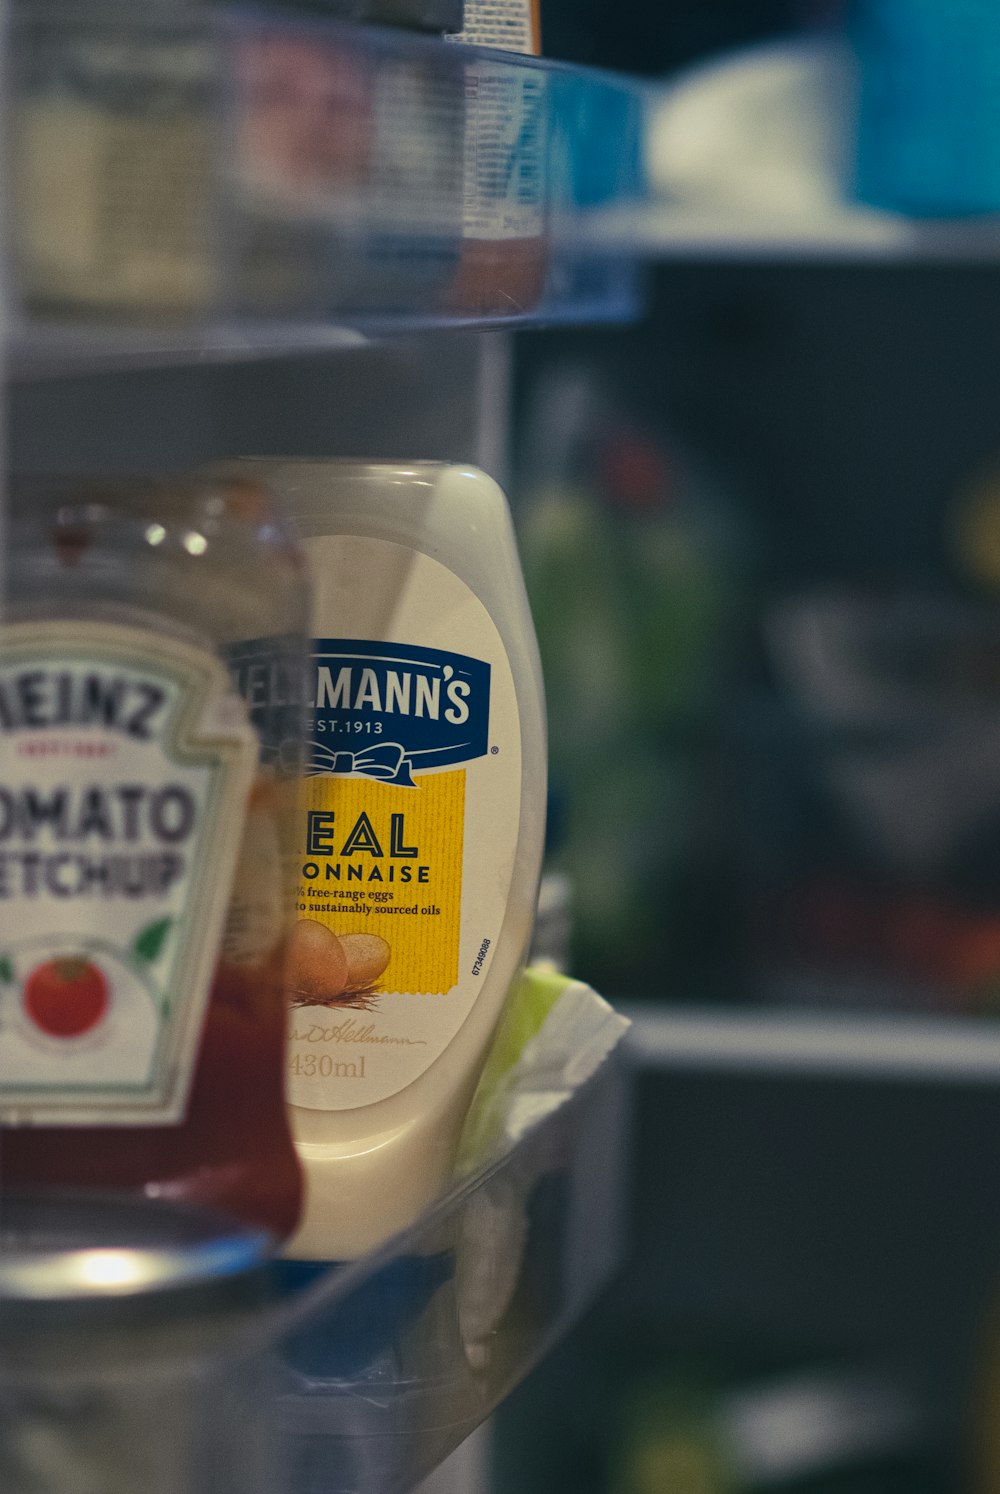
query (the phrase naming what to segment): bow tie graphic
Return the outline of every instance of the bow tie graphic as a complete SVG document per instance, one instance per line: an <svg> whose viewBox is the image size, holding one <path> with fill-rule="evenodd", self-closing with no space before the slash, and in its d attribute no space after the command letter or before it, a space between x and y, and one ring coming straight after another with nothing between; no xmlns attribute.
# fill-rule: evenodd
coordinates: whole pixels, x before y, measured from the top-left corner
<svg viewBox="0 0 1000 1494"><path fill-rule="evenodd" d="M313 749L313 772L343 775L359 775L385 782L408 787L415 787L410 771L410 764L401 745L396 743L388 743L367 747L356 753L348 751L332 751L321 744L315 743Z"/></svg>

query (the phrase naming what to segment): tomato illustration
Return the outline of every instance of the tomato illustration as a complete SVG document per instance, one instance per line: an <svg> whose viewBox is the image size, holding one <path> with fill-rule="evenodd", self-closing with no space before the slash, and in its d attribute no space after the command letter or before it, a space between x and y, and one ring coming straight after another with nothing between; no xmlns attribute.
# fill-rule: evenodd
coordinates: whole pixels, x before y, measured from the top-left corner
<svg viewBox="0 0 1000 1494"><path fill-rule="evenodd" d="M79 1036L95 1027L103 1019L109 1004L109 992L107 980L100 970L82 955L54 959L37 966L28 977L24 987L23 1002L26 1013L42 1031L53 1037L70 1038Z"/></svg>

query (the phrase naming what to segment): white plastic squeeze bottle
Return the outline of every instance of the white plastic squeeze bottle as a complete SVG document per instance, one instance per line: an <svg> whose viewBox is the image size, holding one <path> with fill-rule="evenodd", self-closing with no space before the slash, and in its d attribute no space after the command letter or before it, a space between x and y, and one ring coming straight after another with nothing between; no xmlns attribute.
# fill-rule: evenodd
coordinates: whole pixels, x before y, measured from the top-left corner
<svg viewBox="0 0 1000 1494"><path fill-rule="evenodd" d="M297 919L291 938L288 1096L307 1188L303 1221L287 1252L299 1260L355 1258L413 1220L447 1181L460 1129L504 1001L525 957L533 920L543 846L546 780L544 709L539 659L506 499L496 483L477 469L445 465L299 461L254 464L256 474L276 491L301 532L314 579L312 715L299 849Z"/></svg>

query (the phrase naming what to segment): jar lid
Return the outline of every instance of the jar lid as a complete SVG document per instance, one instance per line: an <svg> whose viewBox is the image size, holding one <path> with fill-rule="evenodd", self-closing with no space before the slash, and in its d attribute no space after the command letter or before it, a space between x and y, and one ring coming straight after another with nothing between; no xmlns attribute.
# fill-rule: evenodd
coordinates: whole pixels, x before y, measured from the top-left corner
<svg viewBox="0 0 1000 1494"><path fill-rule="evenodd" d="M226 1286L266 1266L274 1244L264 1231L245 1226L213 1211L142 1196L38 1192L0 1195L0 1314L5 1303L77 1303L135 1299L174 1292Z"/></svg>

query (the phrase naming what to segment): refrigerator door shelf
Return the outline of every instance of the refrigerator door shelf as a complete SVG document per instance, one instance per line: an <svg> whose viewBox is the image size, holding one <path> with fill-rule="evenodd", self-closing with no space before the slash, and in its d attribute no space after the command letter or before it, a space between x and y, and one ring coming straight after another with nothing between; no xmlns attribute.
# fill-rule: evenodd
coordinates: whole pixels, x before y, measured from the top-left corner
<svg viewBox="0 0 1000 1494"><path fill-rule="evenodd" d="M465 1440L580 1317L622 1262L628 1069L614 1052L570 1099L527 1132L511 1151L458 1185L419 1221L368 1258L339 1267L287 1263L289 1293L267 1331L277 1363L278 1411L289 1490L294 1494L405 1494Z"/></svg>
<svg viewBox="0 0 1000 1494"><path fill-rule="evenodd" d="M624 319L636 311L636 265L626 246L595 247L586 226L601 211L640 200L646 88L633 80L395 30L367 28L277 9L150 7L133 17L124 10L42 4L15 8L10 44L7 148L13 210L8 251L16 372L74 372L96 367L306 351L366 332Z"/></svg>

